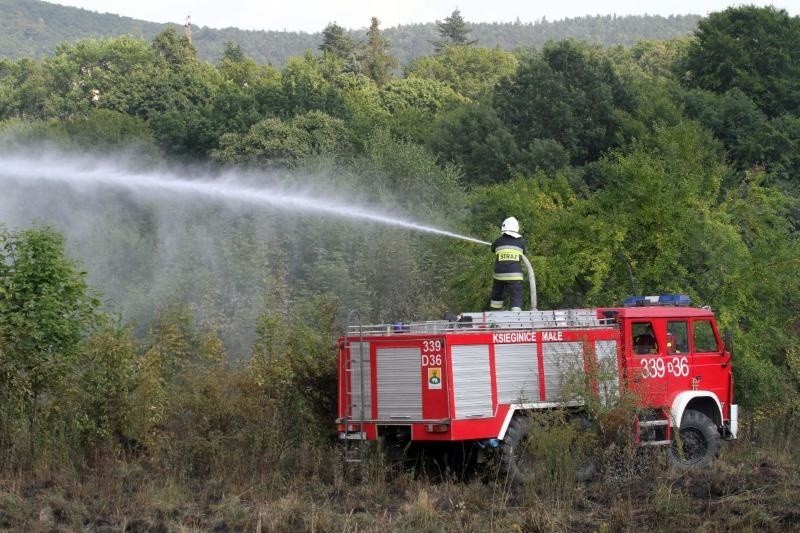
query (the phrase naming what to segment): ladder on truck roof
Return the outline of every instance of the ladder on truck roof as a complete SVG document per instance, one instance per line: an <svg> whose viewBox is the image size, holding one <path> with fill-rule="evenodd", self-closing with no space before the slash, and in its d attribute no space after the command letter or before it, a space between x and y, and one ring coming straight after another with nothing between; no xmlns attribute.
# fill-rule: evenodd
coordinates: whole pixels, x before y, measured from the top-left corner
<svg viewBox="0 0 800 533"><path fill-rule="evenodd" d="M348 326L347 334L352 336L356 334L373 336L392 335L403 333L419 334L468 333L484 333L488 330L507 329L523 329L532 330L606 327L614 323L613 318L599 318L595 308L541 310L523 311L503 311L469 312L462 313L455 321L441 320L409 323L379 324L360 326Z"/></svg>
<svg viewBox="0 0 800 533"><path fill-rule="evenodd" d="M351 310L347 318L346 331L351 332L351 328L358 327L358 335L359 395L359 417L357 421L353 419L352 409L353 405L353 386L352 381L353 369L352 364L353 360L351 351L352 341L348 339L344 345L348 359L345 364L344 370L347 374L345 381L345 396L347 403L344 420L344 469L350 464L361 464L364 458L366 435L364 431L365 409L365 395L364 366L365 360L363 336L363 329L360 314L357 310ZM356 317L358 321L358 326L351 326L351 322ZM354 433L349 429L354 427Z"/></svg>
<svg viewBox="0 0 800 533"><path fill-rule="evenodd" d="M469 317L473 324L480 324L485 325L492 329L539 329L562 328L576 328L599 327L611 324L614 320L597 318L597 309L591 308L573 309L536 310L526 311L494 311L463 313L461 317Z"/></svg>

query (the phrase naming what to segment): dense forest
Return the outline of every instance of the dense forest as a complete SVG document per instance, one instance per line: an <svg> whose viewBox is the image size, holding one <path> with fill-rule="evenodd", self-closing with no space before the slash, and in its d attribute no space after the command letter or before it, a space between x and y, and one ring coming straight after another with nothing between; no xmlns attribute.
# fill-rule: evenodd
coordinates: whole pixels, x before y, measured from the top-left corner
<svg viewBox="0 0 800 533"><path fill-rule="evenodd" d="M800 241L800 20L779 9L750 6L710 14L689 37L606 47L569 38L515 49L514 26L468 25L457 11L431 29L430 48L401 57L375 18L362 39L331 23L312 47L271 67L231 39L212 64L180 33L169 27L147 39L125 36L62 42L49 54L0 60L0 517L0 528L287 530L602 530L696 528L781 530L797 523L797 413L800 408ZM395 473L389 482L380 455L372 459L355 486L333 459L336 336L349 309L359 309L369 321L436 319L445 313L487 308L492 259L485 246L304 211L263 209L172 194L135 196L121 189L15 179L7 168L19 156L40 165L80 166L114 174L134 191L143 173L161 173L208 181L232 177L248 185L340 200L491 241L505 216L519 218L537 276L539 308L609 306L630 294L685 293L698 305L713 308L722 326L733 330L736 396L747 416L743 435L708 472L677 474L663 467L657 456L621 463L633 453L611 437L611 415L590 442L570 426L547 421L537 443L539 484L518 495L487 479L462 480L440 470ZM573 482L570 470L588 448L603 448L602 476L588 485ZM491 29L508 43L498 47L483 33Z"/></svg>
<svg viewBox="0 0 800 533"><path fill-rule="evenodd" d="M128 35L149 40L170 27L183 35L184 29L180 24L160 24L34 0L0 0L0 58L20 59L24 57L39 58L52 54L58 44L89 38L104 38ZM643 40L660 40L684 37L694 30L700 17L696 15L654 16L590 16L554 21L541 20L512 23L474 23L472 36L481 46L502 48L508 50L525 47L541 47L549 40L578 39L603 46L632 45ZM323 27L314 33L287 31L251 31L234 28L217 29L207 26L214 21L193 20L192 41L197 51L197 57L204 61L217 62L223 54L225 43L236 42L247 56L258 63L268 63L282 68L290 57L301 56L308 49L316 50L323 40ZM420 56L434 52L433 42L438 38L437 25L432 23L405 25L385 29L385 37L390 40L389 51L403 65ZM370 17L368 13L363 20L364 28L347 30L348 36L357 41L365 40Z"/></svg>

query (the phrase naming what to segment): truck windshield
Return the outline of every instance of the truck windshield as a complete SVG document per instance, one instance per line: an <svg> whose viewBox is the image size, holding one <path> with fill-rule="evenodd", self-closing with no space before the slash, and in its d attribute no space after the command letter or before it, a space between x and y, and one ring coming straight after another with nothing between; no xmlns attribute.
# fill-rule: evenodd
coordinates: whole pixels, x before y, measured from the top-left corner
<svg viewBox="0 0 800 533"><path fill-rule="evenodd" d="M701 321L695 321L693 324L694 335L693 336L695 351L698 352L715 352L719 351L717 341L710 321L703 320Z"/></svg>

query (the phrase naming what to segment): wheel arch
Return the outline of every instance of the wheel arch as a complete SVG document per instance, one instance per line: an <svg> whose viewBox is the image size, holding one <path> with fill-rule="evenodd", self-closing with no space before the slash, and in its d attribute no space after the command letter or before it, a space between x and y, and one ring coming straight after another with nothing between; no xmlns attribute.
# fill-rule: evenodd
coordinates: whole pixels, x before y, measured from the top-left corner
<svg viewBox="0 0 800 533"><path fill-rule="evenodd" d="M721 404L717 396L713 392L707 391L686 391L677 395L672 404L671 411L671 425L674 427L680 427L682 418L685 411L689 409L695 410L704 414L715 423L717 427L721 427L723 423Z"/></svg>
<svg viewBox="0 0 800 533"><path fill-rule="evenodd" d="M537 411L542 411L550 409L562 408L579 409L585 404L581 401L569 401L567 402L542 402L532 403L510 404L506 414L499 429L497 437L500 441L504 439L510 424L515 415L520 415L525 416Z"/></svg>
<svg viewBox="0 0 800 533"><path fill-rule="evenodd" d="M517 410L521 410L521 407L515 405L511 405L509 409L504 418L497 437L499 440L503 440L507 432L509 426Z"/></svg>

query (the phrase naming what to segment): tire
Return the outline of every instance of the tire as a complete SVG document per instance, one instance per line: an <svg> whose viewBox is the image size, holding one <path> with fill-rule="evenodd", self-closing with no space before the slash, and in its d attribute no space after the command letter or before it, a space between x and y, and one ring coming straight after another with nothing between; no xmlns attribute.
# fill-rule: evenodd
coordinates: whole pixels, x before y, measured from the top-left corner
<svg viewBox="0 0 800 533"><path fill-rule="evenodd" d="M707 466L718 456L721 445L721 437L714 422L706 415L696 410L686 410L683 415L678 435L674 436L669 454L671 464L677 468L681 469L702 468Z"/></svg>
<svg viewBox="0 0 800 533"><path fill-rule="evenodd" d="M522 416L514 416L508 427L505 437L500 447L500 470L505 476L506 482L518 486L531 482L534 478L533 468L534 458L532 454L530 436L532 422L530 418Z"/></svg>

